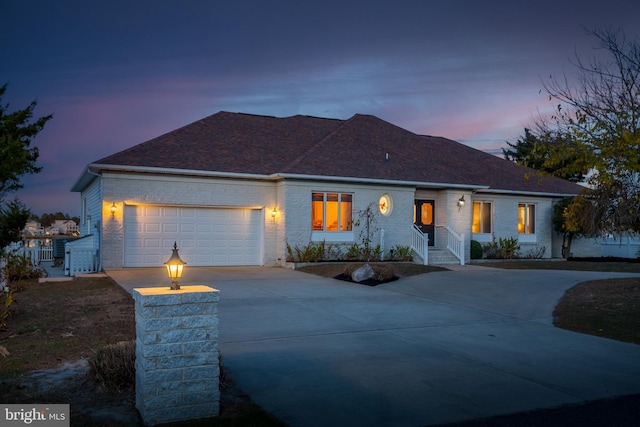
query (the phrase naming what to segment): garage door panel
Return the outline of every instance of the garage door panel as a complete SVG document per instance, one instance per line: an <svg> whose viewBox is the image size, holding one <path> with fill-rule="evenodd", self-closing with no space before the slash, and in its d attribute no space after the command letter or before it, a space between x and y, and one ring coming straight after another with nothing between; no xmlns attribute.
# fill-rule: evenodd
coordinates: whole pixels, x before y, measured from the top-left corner
<svg viewBox="0 0 640 427"><path fill-rule="evenodd" d="M259 265L259 255L261 214L259 210L253 209L178 208L174 207L142 206L126 206L124 222L125 266L160 266L170 257L174 242L178 244L181 258L191 266L242 265Z"/></svg>

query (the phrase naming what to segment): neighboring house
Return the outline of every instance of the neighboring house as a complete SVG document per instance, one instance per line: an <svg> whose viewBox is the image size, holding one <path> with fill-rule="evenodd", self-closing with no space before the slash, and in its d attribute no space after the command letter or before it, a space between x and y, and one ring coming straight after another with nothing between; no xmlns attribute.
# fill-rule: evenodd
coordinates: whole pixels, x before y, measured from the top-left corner
<svg viewBox="0 0 640 427"><path fill-rule="evenodd" d="M517 237L523 254L545 247L545 257L561 255L553 252L555 235L552 229L552 201L579 193L582 187L564 180L539 174L532 170L442 137L417 135L372 116L360 115L344 120L299 116L280 118L221 112L89 164L71 190L82 194L81 235L94 234L101 268L138 267L160 267L170 256L174 240L188 266L263 265L284 265L288 245L301 247L313 242L347 246L361 241L360 230L352 223L372 202L380 210L374 244L382 243L386 252L396 245L411 246L417 229L427 234L430 253L446 255L448 242L457 235L463 240L462 260L469 260L469 241L491 242L492 237ZM430 258L431 263L446 261Z"/></svg>
<svg viewBox="0 0 640 427"><path fill-rule="evenodd" d="M45 230L41 223L36 221L28 221L25 225L25 226L22 233L25 237L32 236L41 236L45 234Z"/></svg>
<svg viewBox="0 0 640 427"><path fill-rule="evenodd" d="M58 228L58 234L71 235L79 235L79 228L75 221L71 220L55 220L51 227L54 227Z"/></svg>
<svg viewBox="0 0 640 427"><path fill-rule="evenodd" d="M57 235L61 234L60 229L59 227L52 225L53 226L46 227L45 230L45 235Z"/></svg>

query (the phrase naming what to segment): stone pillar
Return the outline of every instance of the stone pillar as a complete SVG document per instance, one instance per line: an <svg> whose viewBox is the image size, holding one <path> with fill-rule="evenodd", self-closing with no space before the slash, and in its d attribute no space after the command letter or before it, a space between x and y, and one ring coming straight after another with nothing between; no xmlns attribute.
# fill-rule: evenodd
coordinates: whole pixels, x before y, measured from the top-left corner
<svg viewBox="0 0 640 427"><path fill-rule="evenodd" d="M206 286L184 286L179 290L170 290L168 285L162 288L137 288L133 290L135 305L136 331L136 406L145 424L152 425L177 421L218 416L220 399L219 386L219 361L217 304L219 300L219 291Z"/></svg>

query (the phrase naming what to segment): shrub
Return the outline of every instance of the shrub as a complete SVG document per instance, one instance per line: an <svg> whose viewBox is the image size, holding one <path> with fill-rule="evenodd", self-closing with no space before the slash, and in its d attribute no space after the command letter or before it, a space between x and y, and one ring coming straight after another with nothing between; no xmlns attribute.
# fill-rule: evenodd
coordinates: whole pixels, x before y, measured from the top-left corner
<svg viewBox="0 0 640 427"><path fill-rule="evenodd" d="M482 259L483 254L483 250L482 246L479 242L475 240L471 240L470 245L470 258L473 259Z"/></svg>
<svg viewBox="0 0 640 427"><path fill-rule="evenodd" d="M508 238L499 238L497 243L496 241L493 235L492 242L487 244L483 246L484 258L512 259L517 256L517 253L520 249L517 239L512 237Z"/></svg>
<svg viewBox="0 0 640 427"><path fill-rule="evenodd" d="M90 372L93 377L104 390L120 392L129 388L135 385L135 341L123 341L115 344L107 345L99 349L89 358Z"/></svg>
<svg viewBox="0 0 640 427"><path fill-rule="evenodd" d="M310 243L302 247L295 246L294 248L287 244L287 262L316 262L326 260L336 256L336 252L332 245L326 245L325 241L318 243Z"/></svg>
<svg viewBox="0 0 640 427"><path fill-rule="evenodd" d="M395 261L399 261L412 262L415 254L415 251L408 246L404 246L396 245L394 248L390 249L390 260Z"/></svg>
<svg viewBox="0 0 640 427"><path fill-rule="evenodd" d="M517 255L517 251L519 251L520 247L516 238L511 237L509 238L499 238L499 250L502 258L511 259Z"/></svg>
<svg viewBox="0 0 640 427"><path fill-rule="evenodd" d="M530 249L528 253L526 254L525 258L532 259L542 259L546 251L546 246L534 246L536 247Z"/></svg>
<svg viewBox="0 0 640 427"><path fill-rule="evenodd" d="M42 277L43 271L32 263L31 259L15 254L8 254L6 258L6 265L5 269L7 282L25 280Z"/></svg>
<svg viewBox="0 0 640 427"><path fill-rule="evenodd" d="M14 301L13 292L8 287L4 289L0 289L0 330L6 329L7 325L7 320L11 313L10 308Z"/></svg>

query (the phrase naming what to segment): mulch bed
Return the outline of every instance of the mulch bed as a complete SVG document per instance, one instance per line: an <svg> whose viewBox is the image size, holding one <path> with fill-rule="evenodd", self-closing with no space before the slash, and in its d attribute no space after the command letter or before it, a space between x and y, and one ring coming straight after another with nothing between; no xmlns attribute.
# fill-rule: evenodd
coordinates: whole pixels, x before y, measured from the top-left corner
<svg viewBox="0 0 640 427"><path fill-rule="evenodd" d="M373 278L358 282L352 280L351 276L343 273L334 277L335 279L345 281L362 285L371 286L376 286L381 284L395 281L399 279L399 277L395 276L387 280L382 281Z"/></svg>

